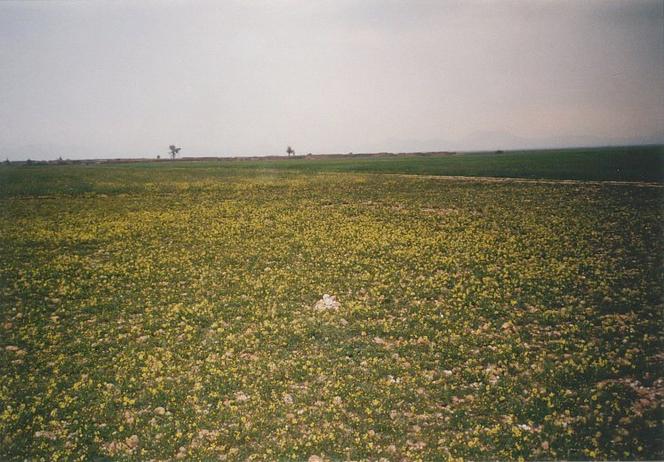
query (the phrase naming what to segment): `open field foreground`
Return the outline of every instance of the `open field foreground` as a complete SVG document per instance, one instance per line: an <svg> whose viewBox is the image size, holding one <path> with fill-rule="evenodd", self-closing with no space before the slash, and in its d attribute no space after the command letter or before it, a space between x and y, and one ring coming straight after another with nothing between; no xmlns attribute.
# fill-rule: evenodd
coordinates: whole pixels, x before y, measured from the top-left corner
<svg viewBox="0 0 664 462"><path fill-rule="evenodd" d="M241 168L210 177L158 164L119 170L104 167L7 167L0 197L0 460L217 460L337 460L552 459L663 459L661 402L664 395L662 332L664 188L648 186L462 181L363 173L335 174ZM326 294L336 297L340 305L316 303Z"/></svg>

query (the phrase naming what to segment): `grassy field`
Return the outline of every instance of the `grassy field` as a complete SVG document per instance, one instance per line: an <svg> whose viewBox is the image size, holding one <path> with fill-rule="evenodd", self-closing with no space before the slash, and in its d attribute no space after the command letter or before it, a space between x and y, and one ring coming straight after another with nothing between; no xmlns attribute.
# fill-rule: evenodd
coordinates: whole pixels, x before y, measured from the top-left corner
<svg viewBox="0 0 664 462"><path fill-rule="evenodd" d="M117 164L94 166L1 166L0 177L0 460L306 460L314 454L325 460L558 459L662 459L664 248L662 237L664 188L657 186L461 181L360 172L328 173L331 169L455 175L484 168L477 164L451 167L460 157L383 160L318 161ZM611 168L587 168L597 160L579 160L578 178L658 181L661 152L649 152L626 163L632 166L616 178ZM550 174L496 168L491 175L569 178L560 165L543 166L544 153L535 163ZM320 311L313 308L325 293L338 297L340 308Z"/></svg>
<svg viewBox="0 0 664 462"><path fill-rule="evenodd" d="M454 155L417 155L401 156L296 158L276 160L241 160L114 163L99 165L66 165L0 166L0 195L31 195L100 193L141 192L156 187L167 188L175 184L199 183L208 180L219 180L240 175L272 174L276 171L285 171L311 173L370 173L513 178L647 182L664 182L664 146L638 146L630 147L573 149L532 151L513 151L505 153L470 153ZM30 169L28 174L21 169Z"/></svg>
<svg viewBox="0 0 664 462"><path fill-rule="evenodd" d="M450 155L425 155L366 157L354 157L314 160L303 158L267 162L261 161L250 162L242 161L235 162L234 166L248 168L273 168L312 172L400 173L406 174L484 177L488 176L526 178L629 181L664 181L664 146L641 146L634 147L561 149L555 150L465 153Z"/></svg>

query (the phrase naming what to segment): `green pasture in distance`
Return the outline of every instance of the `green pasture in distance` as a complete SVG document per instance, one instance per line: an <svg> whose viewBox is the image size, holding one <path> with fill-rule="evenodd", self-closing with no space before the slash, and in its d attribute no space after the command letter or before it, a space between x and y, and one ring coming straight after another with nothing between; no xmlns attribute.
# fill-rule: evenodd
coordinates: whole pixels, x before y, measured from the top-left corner
<svg viewBox="0 0 664 462"><path fill-rule="evenodd" d="M270 170L274 176L285 175L288 171L321 172L351 172L485 177L499 177L617 181L637 181L664 182L664 148L660 146L639 146L635 147L596 148L526 151L512 151L501 153L464 153L444 155L390 155L370 157L355 156L339 157L301 157L279 160L266 159L256 160L170 161L125 163L56 165L0 165L0 196L15 195L42 195L59 193L78 194L95 192L104 193L142 191L150 184L222 178L240 174L240 170L252 169L265 171Z"/></svg>
<svg viewBox="0 0 664 462"><path fill-rule="evenodd" d="M664 149L660 146L640 146L634 147L513 151L499 153L493 152L464 153L445 155L401 155L374 157L355 157L327 159L313 159L301 158L270 161L235 161L236 165L251 168L257 167L314 171L392 173L434 175L562 179L628 181L664 181Z"/></svg>

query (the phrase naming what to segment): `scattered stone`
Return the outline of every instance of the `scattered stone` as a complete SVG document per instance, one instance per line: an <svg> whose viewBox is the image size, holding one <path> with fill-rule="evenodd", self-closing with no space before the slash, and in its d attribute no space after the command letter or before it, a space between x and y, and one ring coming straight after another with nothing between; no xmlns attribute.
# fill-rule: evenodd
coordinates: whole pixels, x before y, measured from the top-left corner
<svg viewBox="0 0 664 462"><path fill-rule="evenodd" d="M154 412L156 415L163 416L166 412L165 408L164 408L160 406L154 409Z"/></svg>
<svg viewBox="0 0 664 462"><path fill-rule="evenodd" d="M283 399L284 403L288 405L292 405L293 404L293 400L292 395L291 395L287 393L285 395L284 393Z"/></svg>
<svg viewBox="0 0 664 462"><path fill-rule="evenodd" d="M249 396L248 396L243 392L240 391L235 393L235 399L238 401L243 402L249 400Z"/></svg>
<svg viewBox="0 0 664 462"><path fill-rule="evenodd" d="M37 438L46 438L50 440L54 440L56 439L56 435L52 432L48 431L37 431L34 436Z"/></svg>
<svg viewBox="0 0 664 462"><path fill-rule="evenodd" d="M132 450L138 447L139 441L139 440L138 436L134 434L129 437L125 440L125 444L126 444L128 448Z"/></svg>
<svg viewBox="0 0 664 462"><path fill-rule="evenodd" d="M135 419L133 415L129 410L125 410L123 416L126 423L130 425L134 423L135 421Z"/></svg>
<svg viewBox="0 0 664 462"><path fill-rule="evenodd" d="M320 457L316 455L312 455L308 458L308 462L324 462L324 460Z"/></svg>
<svg viewBox="0 0 664 462"><path fill-rule="evenodd" d="M444 376L448 377L453 375L453 372L450 370L443 370L442 373Z"/></svg>
<svg viewBox="0 0 664 462"><path fill-rule="evenodd" d="M339 310L340 304L337 300L335 296L331 296L327 294L324 294L322 299L317 302L314 306L314 309L319 311L334 310Z"/></svg>
<svg viewBox="0 0 664 462"><path fill-rule="evenodd" d="M427 445L425 442L421 441L415 441L407 440L406 443L407 445L410 449L420 451L424 449Z"/></svg>
<svg viewBox="0 0 664 462"><path fill-rule="evenodd" d="M6 352L7 351L14 352L19 351L19 347L13 345L9 345L5 347Z"/></svg>
<svg viewBox="0 0 664 462"><path fill-rule="evenodd" d="M211 431L206 429L201 429L198 433L198 438L201 439L213 440L218 437L219 433L219 431L213 430L215 431Z"/></svg>
<svg viewBox="0 0 664 462"><path fill-rule="evenodd" d="M252 353L245 352L240 355L240 359L241 358L248 361L256 361L260 358L258 356Z"/></svg>

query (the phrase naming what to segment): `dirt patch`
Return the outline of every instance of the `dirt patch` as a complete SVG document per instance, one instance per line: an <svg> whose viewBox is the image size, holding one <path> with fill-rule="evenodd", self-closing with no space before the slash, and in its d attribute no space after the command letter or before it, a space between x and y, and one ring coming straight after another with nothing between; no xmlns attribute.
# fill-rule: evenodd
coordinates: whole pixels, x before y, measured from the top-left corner
<svg viewBox="0 0 664 462"><path fill-rule="evenodd" d="M624 181L602 180L574 180L552 179L536 179L505 177L480 177L458 176L427 175L407 174L382 174L384 175L408 178L419 178L434 179L444 181L460 181L486 183L519 183L548 184L555 185L559 184L566 185L584 185L607 186L626 186L643 187L664 188L664 183L640 181Z"/></svg>

